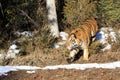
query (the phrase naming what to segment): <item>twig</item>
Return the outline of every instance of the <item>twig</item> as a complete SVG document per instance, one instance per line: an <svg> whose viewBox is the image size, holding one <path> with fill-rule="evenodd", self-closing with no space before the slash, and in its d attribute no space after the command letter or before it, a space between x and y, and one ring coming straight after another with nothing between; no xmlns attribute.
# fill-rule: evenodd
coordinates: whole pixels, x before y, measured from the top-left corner
<svg viewBox="0 0 120 80"><path fill-rule="evenodd" d="M22 14L23 15L27 17L31 22L32 23L34 24L36 28L39 28L39 24L34 21L26 12L20 9L18 9Z"/></svg>

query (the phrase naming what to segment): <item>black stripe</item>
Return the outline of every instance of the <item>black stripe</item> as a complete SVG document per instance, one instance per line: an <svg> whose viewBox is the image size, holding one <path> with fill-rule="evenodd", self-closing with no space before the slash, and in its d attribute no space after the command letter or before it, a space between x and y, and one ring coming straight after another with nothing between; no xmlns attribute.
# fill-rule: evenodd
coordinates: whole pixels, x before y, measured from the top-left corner
<svg viewBox="0 0 120 80"><path fill-rule="evenodd" d="M72 36L73 34L76 39L76 34L75 33L71 33Z"/></svg>

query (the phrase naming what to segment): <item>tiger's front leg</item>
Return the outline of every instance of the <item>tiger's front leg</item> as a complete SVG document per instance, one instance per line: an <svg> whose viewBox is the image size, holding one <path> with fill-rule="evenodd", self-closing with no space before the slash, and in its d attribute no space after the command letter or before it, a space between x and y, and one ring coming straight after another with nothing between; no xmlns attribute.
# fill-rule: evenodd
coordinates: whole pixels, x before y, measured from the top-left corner
<svg viewBox="0 0 120 80"><path fill-rule="evenodd" d="M68 60L67 58L68 63L70 63L74 61L75 60L75 56L79 51L79 49L75 49L71 51L70 52Z"/></svg>
<svg viewBox="0 0 120 80"><path fill-rule="evenodd" d="M88 48L86 48L85 50L84 48L83 59L84 60L88 61L89 59L88 60L89 54Z"/></svg>

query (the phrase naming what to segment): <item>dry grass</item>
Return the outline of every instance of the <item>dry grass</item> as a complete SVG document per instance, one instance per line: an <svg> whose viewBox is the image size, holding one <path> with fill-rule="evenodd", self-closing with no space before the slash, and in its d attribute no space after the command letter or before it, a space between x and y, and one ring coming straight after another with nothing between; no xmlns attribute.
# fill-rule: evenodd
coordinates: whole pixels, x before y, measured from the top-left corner
<svg viewBox="0 0 120 80"><path fill-rule="evenodd" d="M95 54L99 52L100 52L100 51L103 47L103 45L98 42L100 41L94 41L96 42L91 42L93 43L89 46L89 50L90 54Z"/></svg>
<svg viewBox="0 0 120 80"><path fill-rule="evenodd" d="M68 64L66 60L67 59L69 55L69 51L67 51L67 49L63 46L62 48L56 49L50 48L50 44L53 42L50 37L50 35L47 35L49 33L45 32L42 32L44 33L38 34L36 35L33 42L28 43L25 49L25 51L29 53L30 54L21 55L16 58L12 60L10 60L8 64L11 65L28 65L39 66L43 66L41 67L48 65L66 64ZM109 54L108 54L105 52L100 52L100 50L105 46L101 46L103 45L98 42L100 41L95 41L94 43L93 41L89 48L89 51L91 55L90 56L90 61L87 62L94 62L92 61L101 62L108 62L112 60L119 60L119 56L115 56L119 54L117 53L113 53L109 51ZM111 51L114 50L114 52L119 52L120 50L119 46L120 40L120 39L118 36L119 41L118 39L119 42L114 45ZM84 63L84 60L83 62L82 57L78 57L81 59L75 61L75 63ZM105 59L101 60L102 56L101 58L102 55ZM43 34L46 34L46 35L45 37ZM100 54L101 53L103 54Z"/></svg>
<svg viewBox="0 0 120 80"><path fill-rule="evenodd" d="M38 49L42 49L43 50L45 48L50 48L52 43L54 42L54 38L51 36L49 31L47 27L46 26L43 28L38 32L34 34L35 35L31 38L32 40L31 41L23 40L25 41L21 42L21 46L19 47L21 47L21 51L24 55L25 52L26 54L30 53L30 54L34 52Z"/></svg>
<svg viewBox="0 0 120 80"><path fill-rule="evenodd" d="M115 52L119 52L120 50L120 37L118 33L116 36L117 42L115 43L113 43L112 48L112 50L110 51Z"/></svg>
<svg viewBox="0 0 120 80"><path fill-rule="evenodd" d="M41 49L40 48L36 49L34 52L30 52L32 53L24 56L20 56L16 58L9 63L9 65L27 65L38 66L42 67L48 65L54 65L64 63L66 63L66 57L64 56L65 52L65 50L63 49L49 49L51 48L47 49L49 48Z"/></svg>
<svg viewBox="0 0 120 80"><path fill-rule="evenodd" d="M22 56L19 56L10 62L10 65L44 65L41 57L42 57L43 51L44 50L37 49L39 50L35 50L32 54L32 51L30 54Z"/></svg>
<svg viewBox="0 0 120 80"><path fill-rule="evenodd" d="M58 52L54 52L55 51L57 51L52 49L51 48L50 49L51 45L54 41L53 37L51 36L49 30L44 27L45 28L40 29L42 30L40 31L33 36L35 37L31 38L33 39L29 41L28 39L24 38L20 38L18 42L19 46L17 47L19 47L21 51L20 52L15 59L4 60L0 61L1 66L3 62L5 66L6 65L10 64L13 65L15 64L18 65L22 64L23 65L39 65L39 64L43 65L42 63L42 59L46 54L46 56L51 53L56 53L60 53ZM52 52L52 50L54 51Z"/></svg>

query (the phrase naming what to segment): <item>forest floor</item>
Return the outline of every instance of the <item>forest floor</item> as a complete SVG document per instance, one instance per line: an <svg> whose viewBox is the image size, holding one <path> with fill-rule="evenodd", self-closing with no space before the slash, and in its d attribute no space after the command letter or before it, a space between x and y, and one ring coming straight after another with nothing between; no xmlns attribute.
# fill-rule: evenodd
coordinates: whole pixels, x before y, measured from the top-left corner
<svg viewBox="0 0 120 80"><path fill-rule="evenodd" d="M0 76L0 80L120 80L120 69L113 69L115 70L111 69L94 69L78 70L72 70L62 69L59 69L55 70L37 70L35 73L31 74L26 73L26 71L21 71L9 72L7 76Z"/></svg>
<svg viewBox="0 0 120 80"><path fill-rule="evenodd" d="M28 74L25 70L17 71L13 71L9 72L7 76L3 75L4 76L0 76L0 80L120 80L120 68L112 69L105 69L99 68L101 69L92 68L90 69L83 70L67 69L63 69L49 70L45 70L39 69L34 72L36 73ZM42 54L37 54L34 56L30 54L29 56L19 57L18 58L13 60L9 65L30 65L43 67L51 65L70 64L65 60L67 59L64 53L65 53L63 49L58 49L54 50L48 54L40 53ZM109 62L120 61L120 52L100 52L96 54L91 54L89 58L89 61L83 61L83 57L81 56L78 57L78 59L75 59L77 60L73 62L73 64L78 63L82 64L83 63L105 63Z"/></svg>

